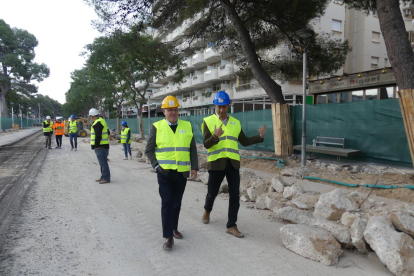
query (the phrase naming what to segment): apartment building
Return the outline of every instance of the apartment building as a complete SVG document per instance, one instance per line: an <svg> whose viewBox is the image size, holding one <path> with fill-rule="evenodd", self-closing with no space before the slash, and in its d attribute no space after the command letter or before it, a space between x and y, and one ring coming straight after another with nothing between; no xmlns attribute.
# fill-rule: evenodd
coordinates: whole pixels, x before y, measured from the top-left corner
<svg viewBox="0 0 414 276"><path fill-rule="evenodd" d="M344 67L327 78L314 77L309 84L309 95L314 95L314 104L323 103L349 101L353 100L352 91L347 91L357 89L358 99L369 99L380 98L380 92L379 87L374 88L371 86L367 87L377 91L368 91L364 88L349 85L348 76L352 75L356 78L369 75L370 79L374 78L372 72L376 70L383 78L387 75L387 94L396 97L396 87L386 50L376 14L367 14L363 11L350 10L342 1L334 0L328 6L324 16L314 19L312 23L316 36L327 32L334 38L349 40L352 50L348 55ZM239 112L266 109L270 108L270 101L264 90L255 79L246 79L238 78L235 73L238 69L235 63L238 54L233 51L221 51L212 47L211 43L195 41L196 49L195 53L184 57L185 66L184 71L186 75L182 83L173 83L172 79L175 72L170 70L164 78L155 79L151 100L160 101L167 95L175 95L181 104L180 115L208 115L214 112L213 100L216 92L224 89L232 98L231 112ZM283 83L276 81L281 85L286 101L292 104L302 104L302 81ZM165 41L180 40L186 24L184 24L166 36ZM411 6L402 6L402 11L406 13L407 31L412 29L411 17L406 10L411 10ZM183 42L176 47L183 50L186 46ZM283 47L270 52L276 55ZM351 93L341 95L339 91L343 90ZM338 90L333 90L332 87L342 87ZM367 78L366 83L370 82Z"/></svg>

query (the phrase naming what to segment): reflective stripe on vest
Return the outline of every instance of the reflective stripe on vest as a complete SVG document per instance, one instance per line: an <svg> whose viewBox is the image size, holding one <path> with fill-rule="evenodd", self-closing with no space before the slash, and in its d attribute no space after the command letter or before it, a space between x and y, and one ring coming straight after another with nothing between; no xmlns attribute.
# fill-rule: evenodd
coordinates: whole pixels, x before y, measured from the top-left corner
<svg viewBox="0 0 414 276"><path fill-rule="evenodd" d="M47 121L46 119L44 122L44 123L49 123L49 127L43 128L43 132L52 132L53 130L53 125L52 121L48 122Z"/></svg>
<svg viewBox="0 0 414 276"><path fill-rule="evenodd" d="M69 133L77 133L77 122L75 121L71 122L70 120L69 123Z"/></svg>
<svg viewBox="0 0 414 276"><path fill-rule="evenodd" d="M208 149L207 156L207 161L210 162L214 161L220 158L228 158L240 161L240 158L238 144L238 138L241 131L241 126L239 121L230 115L226 126L223 124L222 128L224 131L223 135L219 137L219 142L215 145ZM204 119L204 123L205 123L213 136L214 133L214 127L218 128L222 125L222 121L214 114Z"/></svg>
<svg viewBox="0 0 414 276"><path fill-rule="evenodd" d="M101 118L97 118L99 119L95 120L91 128L91 140L90 138L91 145L95 145L95 134L94 125L98 123L99 122L103 125L102 136L100 141L100 145L110 144L109 143L108 132L108 128L106 122Z"/></svg>
<svg viewBox="0 0 414 276"><path fill-rule="evenodd" d="M128 131L131 129L129 128L125 128L121 133L121 143L126 143L127 138L128 134ZM128 143L129 144L131 144L131 136Z"/></svg>
<svg viewBox="0 0 414 276"><path fill-rule="evenodd" d="M186 121L178 120L177 127L175 133L173 131L166 120L164 119L153 124L157 130L156 137L156 144L155 155L160 166L164 169L170 169L180 172L190 171L190 146L193 135L191 124Z"/></svg>

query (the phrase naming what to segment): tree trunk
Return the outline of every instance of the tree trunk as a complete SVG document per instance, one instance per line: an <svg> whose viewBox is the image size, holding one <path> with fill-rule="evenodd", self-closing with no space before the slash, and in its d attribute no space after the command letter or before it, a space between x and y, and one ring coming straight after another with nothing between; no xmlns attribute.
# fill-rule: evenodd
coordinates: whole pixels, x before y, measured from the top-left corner
<svg viewBox="0 0 414 276"><path fill-rule="evenodd" d="M413 150L414 142L414 137L413 133L414 127L413 107L414 101L413 97L414 93L414 53L408 39L405 26L400 9L400 0L378 0L376 1L381 31L383 35L389 59L395 73L396 81L400 91L400 104L402 115L404 121L407 138L410 149L412 160L414 160Z"/></svg>
<svg viewBox="0 0 414 276"><path fill-rule="evenodd" d="M10 87L6 85L3 84L0 88L2 92L0 93L1 97L0 99L2 103L2 117L9 117L9 111L7 106L6 97L8 90L9 92Z"/></svg>
<svg viewBox="0 0 414 276"><path fill-rule="evenodd" d="M284 104L285 102L283 94L281 88L281 86L276 83L263 68L260 63L255 49L249 33L243 24L234 7L229 1L221 0L221 4L226 13L231 21L235 27L237 35L241 44L242 49L246 58L249 63L249 67L251 70L255 78L265 91L273 103L279 103Z"/></svg>

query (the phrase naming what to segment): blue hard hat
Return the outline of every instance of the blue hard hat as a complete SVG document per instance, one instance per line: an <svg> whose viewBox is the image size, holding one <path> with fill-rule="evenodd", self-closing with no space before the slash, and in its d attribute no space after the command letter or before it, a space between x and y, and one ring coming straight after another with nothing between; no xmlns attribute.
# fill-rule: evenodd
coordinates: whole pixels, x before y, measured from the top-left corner
<svg viewBox="0 0 414 276"><path fill-rule="evenodd" d="M230 104L231 101L229 95L224 91L219 91L215 96L213 102L214 105L226 105Z"/></svg>
<svg viewBox="0 0 414 276"><path fill-rule="evenodd" d="M122 121L121 125L123 126L127 126L127 122L126 121Z"/></svg>
<svg viewBox="0 0 414 276"><path fill-rule="evenodd" d="M73 115L74 114L70 115L70 118L74 119L76 117Z"/></svg>

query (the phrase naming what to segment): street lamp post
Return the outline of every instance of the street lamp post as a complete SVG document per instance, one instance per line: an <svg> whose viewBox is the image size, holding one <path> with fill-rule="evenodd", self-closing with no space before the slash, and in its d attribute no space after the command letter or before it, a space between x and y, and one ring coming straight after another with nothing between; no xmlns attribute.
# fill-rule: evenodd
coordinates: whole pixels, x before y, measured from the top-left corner
<svg viewBox="0 0 414 276"><path fill-rule="evenodd" d="M314 31L313 30L305 29L301 29L303 30L299 30L296 34L301 38L302 44L301 46L303 54L303 94L302 105L303 103L302 112L302 135L301 156L301 165L302 167L306 167L306 88L307 66L307 49L309 45L310 41L314 35Z"/></svg>

